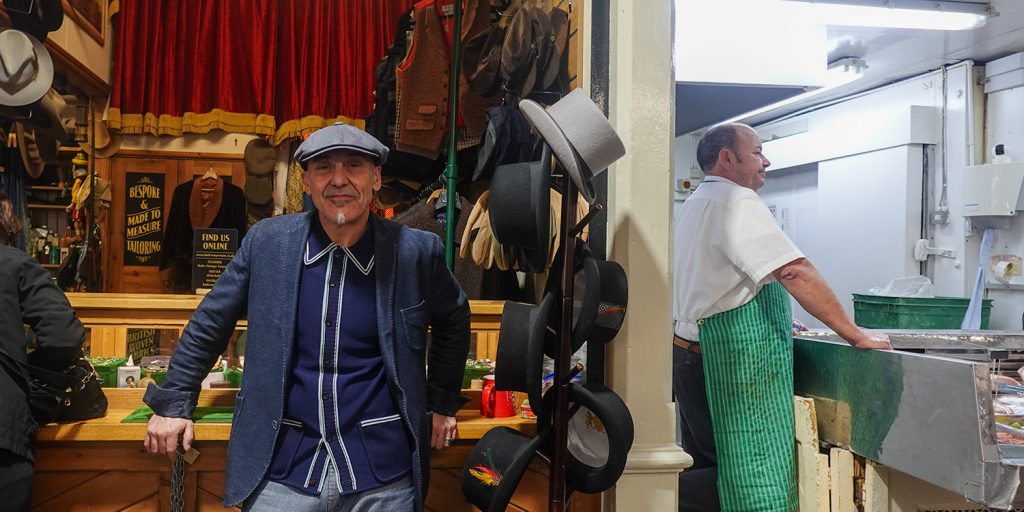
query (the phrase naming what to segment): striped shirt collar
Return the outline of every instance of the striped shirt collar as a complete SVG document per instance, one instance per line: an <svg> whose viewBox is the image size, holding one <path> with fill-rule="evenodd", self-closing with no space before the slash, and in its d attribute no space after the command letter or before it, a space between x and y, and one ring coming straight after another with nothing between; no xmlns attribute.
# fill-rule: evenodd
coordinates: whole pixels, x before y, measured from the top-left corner
<svg viewBox="0 0 1024 512"><path fill-rule="evenodd" d="M365 275L372 269L374 259L373 248L374 230L372 221L368 223L367 229L358 241L350 247L339 246L331 241L324 230L317 216L313 214L313 220L306 246L304 258L304 264L308 266L314 264L326 255L331 253L336 247L344 251L347 255L359 268Z"/></svg>

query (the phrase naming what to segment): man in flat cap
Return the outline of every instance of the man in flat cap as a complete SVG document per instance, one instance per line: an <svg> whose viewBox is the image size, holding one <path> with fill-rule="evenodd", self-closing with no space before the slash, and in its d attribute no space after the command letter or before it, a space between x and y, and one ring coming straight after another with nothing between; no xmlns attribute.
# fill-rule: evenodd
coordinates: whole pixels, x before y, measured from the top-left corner
<svg viewBox="0 0 1024 512"><path fill-rule="evenodd" d="M304 169L303 180L316 211L267 219L254 226L212 290L199 305L180 338L163 386L149 386L144 399L156 413L149 424L144 446L153 454L174 454L179 445L187 451L194 438L191 417L203 379L225 347L238 319L248 316L244 382L236 400L224 496L226 506L244 503L245 510L422 510L429 474L429 450L447 447L456 434L455 414L465 401L459 390L468 349L470 313L466 296L444 262L442 241L435 235L387 221L370 213L371 196L381 187L381 166L389 151L378 140L356 128L339 123L314 132L299 147L294 156ZM428 325L431 329L431 345L426 343Z"/></svg>

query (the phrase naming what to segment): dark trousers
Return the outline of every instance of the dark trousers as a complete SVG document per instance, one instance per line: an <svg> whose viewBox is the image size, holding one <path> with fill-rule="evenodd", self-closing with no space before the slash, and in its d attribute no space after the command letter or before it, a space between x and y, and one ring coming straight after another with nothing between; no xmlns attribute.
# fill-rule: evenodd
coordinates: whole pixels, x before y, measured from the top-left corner
<svg viewBox="0 0 1024 512"><path fill-rule="evenodd" d="M705 377L701 355L673 345L673 393L680 412L681 438L683 449L693 457L694 465L679 474L679 512L711 512L720 510L719 496L717 486L717 467L715 446L705 384Z"/></svg>
<svg viewBox="0 0 1024 512"><path fill-rule="evenodd" d="M0 495L4 504L0 508L15 512L28 511L32 492L33 465L32 461L4 449L0 449Z"/></svg>

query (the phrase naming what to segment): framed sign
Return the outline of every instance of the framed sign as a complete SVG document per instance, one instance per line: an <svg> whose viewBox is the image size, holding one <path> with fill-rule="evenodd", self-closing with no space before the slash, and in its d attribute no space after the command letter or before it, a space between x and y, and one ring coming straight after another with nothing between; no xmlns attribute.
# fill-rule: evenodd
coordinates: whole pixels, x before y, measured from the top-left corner
<svg viewBox="0 0 1024 512"><path fill-rule="evenodd" d="M234 229L199 228L194 231L194 247L191 286L192 290L201 289L211 289L233 257L238 247L238 231Z"/></svg>
<svg viewBox="0 0 1024 512"><path fill-rule="evenodd" d="M126 172L125 177L125 244L123 264L127 266L159 266L159 254L161 249L163 222L164 173L148 173Z"/></svg>
<svg viewBox="0 0 1024 512"><path fill-rule="evenodd" d="M105 16L106 0L63 0L64 13L103 47L105 44Z"/></svg>

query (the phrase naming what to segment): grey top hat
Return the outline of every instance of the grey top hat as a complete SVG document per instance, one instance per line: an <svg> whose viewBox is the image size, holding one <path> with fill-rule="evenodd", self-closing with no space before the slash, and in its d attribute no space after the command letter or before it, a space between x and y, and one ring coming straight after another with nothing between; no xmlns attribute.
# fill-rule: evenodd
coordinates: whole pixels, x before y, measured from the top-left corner
<svg viewBox="0 0 1024 512"><path fill-rule="evenodd" d="M589 203L595 203L595 190L592 179L625 154L625 147L609 121L582 89L576 89L546 109L532 100L522 100L519 105L521 110L528 120L551 147L560 164L567 171L577 187Z"/></svg>
<svg viewBox="0 0 1024 512"><path fill-rule="evenodd" d="M0 105L13 106L23 106L35 102L44 96L52 84L54 73L51 56L40 41L28 34L14 29L0 29Z"/></svg>
<svg viewBox="0 0 1024 512"><path fill-rule="evenodd" d="M388 148L373 136L355 127L338 122L313 132L307 139L300 144L294 155L295 160L305 169L308 162L316 157L335 150L347 150L365 154L372 157L376 160L377 165L381 165L386 161L388 154Z"/></svg>

